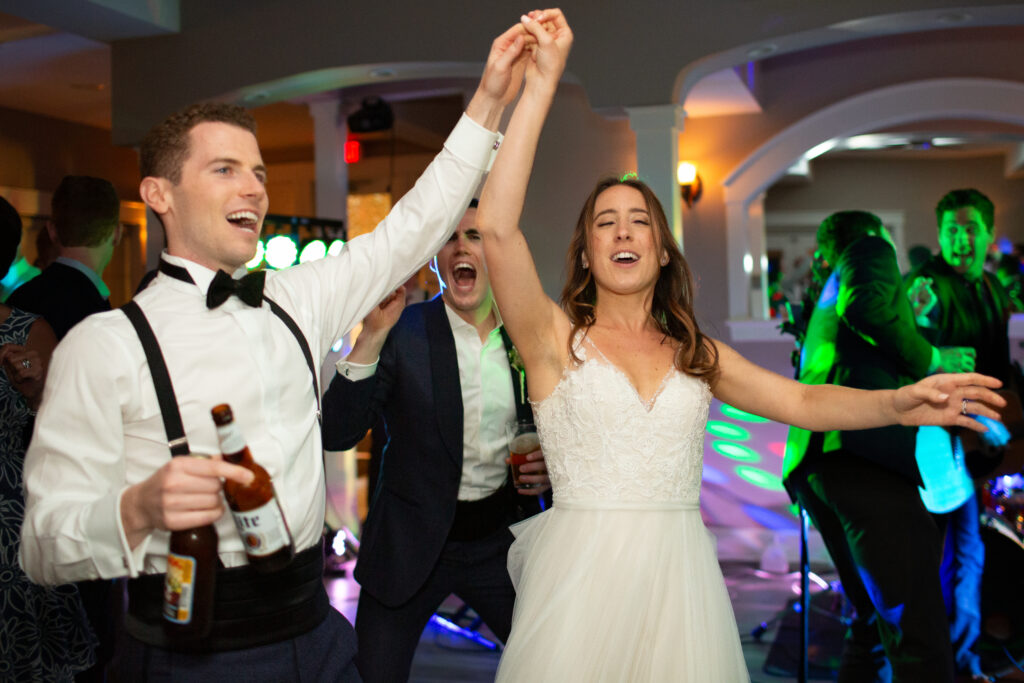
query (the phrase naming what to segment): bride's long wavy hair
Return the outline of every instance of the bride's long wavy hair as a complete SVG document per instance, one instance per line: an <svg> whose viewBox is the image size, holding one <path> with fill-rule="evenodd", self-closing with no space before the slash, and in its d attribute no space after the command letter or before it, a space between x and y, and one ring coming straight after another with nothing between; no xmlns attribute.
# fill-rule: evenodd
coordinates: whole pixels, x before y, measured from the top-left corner
<svg viewBox="0 0 1024 683"><path fill-rule="evenodd" d="M654 288L651 315L655 323L664 335L679 342L674 364L681 372L712 381L718 372L718 352L714 345L701 331L693 313L694 286L691 271L670 230L665 213L658 199L646 184L632 175L620 179L612 177L601 180L588 197L579 216L568 250L566 264L567 279L560 297L560 302L572 325L569 352L574 361L579 362L573 344L577 331L588 328L595 323L596 286L591 269L583 267L584 254L591 263L595 260L589 255L588 240L594 219L595 204L599 195L611 187L625 185L636 189L643 195L654 229L656 253L666 252L670 261L662 267Z"/></svg>

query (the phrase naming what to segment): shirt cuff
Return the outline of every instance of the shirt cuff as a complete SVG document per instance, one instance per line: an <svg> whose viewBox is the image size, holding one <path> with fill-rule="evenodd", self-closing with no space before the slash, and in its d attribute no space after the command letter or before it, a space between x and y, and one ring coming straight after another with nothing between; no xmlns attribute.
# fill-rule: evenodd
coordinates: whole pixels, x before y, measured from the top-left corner
<svg viewBox="0 0 1024 683"><path fill-rule="evenodd" d="M932 349L931 361L927 373L928 375L935 373L939 368L940 363L941 359L940 353L938 347L933 346Z"/></svg>
<svg viewBox="0 0 1024 683"><path fill-rule="evenodd" d="M362 364L348 361L343 359L337 362L336 366L338 374L353 382L362 380L371 377L375 374L379 359L371 364Z"/></svg>
<svg viewBox="0 0 1024 683"><path fill-rule="evenodd" d="M114 499L113 520L105 520L101 522L107 529L112 522L118 537L119 553L109 553L112 562L116 562L121 566L112 566L108 568L100 567L101 576L124 576L126 572L129 577L134 578L140 574L145 566L145 557L153 534L149 535L133 549L130 546L123 528L120 510L124 494L128 487L125 487ZM92 538L97 538L102 529L97 528L93 530ZM94 557L102 557L95 553Z"/></svg>
<svg viewBox="0 0 1024 683"><path fill-rule="evenodd" d="M498 133L488 130L474 121L464 113L444 144L445 148L457 157L478 169L489 170L494 160L498 148L503 137Z"/></svg>

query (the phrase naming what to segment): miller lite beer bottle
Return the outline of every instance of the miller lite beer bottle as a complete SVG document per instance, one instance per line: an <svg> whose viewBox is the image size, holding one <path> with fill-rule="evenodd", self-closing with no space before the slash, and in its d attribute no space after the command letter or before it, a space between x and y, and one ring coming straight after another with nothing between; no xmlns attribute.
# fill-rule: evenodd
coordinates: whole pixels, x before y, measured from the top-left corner
<svg viewBox="0 0 1024 683"><path fill-rule="evenodd" d="M272 572L283 568L293 559L295 551L293 539L275 493L271 478L265 469L254 461L239 428L234 421L232 412L228 404L221 404L210 410L217 428L223 459L227 462L247 468L256 476L248 486L229 480L224 482L224 493L250 563L259 572Z"/></svg>

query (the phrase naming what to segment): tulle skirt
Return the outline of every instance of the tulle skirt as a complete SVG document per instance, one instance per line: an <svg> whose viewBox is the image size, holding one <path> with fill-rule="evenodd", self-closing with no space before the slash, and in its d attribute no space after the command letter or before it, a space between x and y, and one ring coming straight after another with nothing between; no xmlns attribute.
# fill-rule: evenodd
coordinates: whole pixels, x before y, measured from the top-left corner
<svg viewBox="0 0 1024 683"><path fill-rule="evenodd" d="M695 504L557 503L553 508L511 528L517 537L509 553L508 567L517 591L512 630L499 667L496 681L551 682L702 682L727 683L750 681L740 646L738 630L710 535Z"/></svg>

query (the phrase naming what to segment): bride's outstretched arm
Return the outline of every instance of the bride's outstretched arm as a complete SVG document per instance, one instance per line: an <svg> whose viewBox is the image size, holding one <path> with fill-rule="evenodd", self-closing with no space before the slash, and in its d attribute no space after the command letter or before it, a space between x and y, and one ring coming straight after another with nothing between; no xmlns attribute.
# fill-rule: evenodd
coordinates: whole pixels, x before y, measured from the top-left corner
<svg viewBox="0 0 1024 683"><path fill-rule="evenodd" d="M749 361L727 345L717 341L721 371L712 388L716 398L748 412L813 431L848 430L871 428L892 424L960 426L977 431L985 431L986 427L965 413L999 419L999 414L993 409L1005 406L1005 400L992 390L1002 385L997 379L974 373L938 374L895 390L864 390L829 384L815 385L802 384L769 371Z"/></svg>
<svg viewBox="0 0 1024 683"><path fill-rule="evenodd" d="M536 41L527 59L524 90L511 118L504 140L483 190L477 214L477 225L482 235L490 282L505 326L528 366L534 366L560 346L555 325L562 311L545 295L526 241L519 228L524 199L541 130L563 72L573 39L572 33L560 9L533 11L522 19L523 26Z"/></svg>

